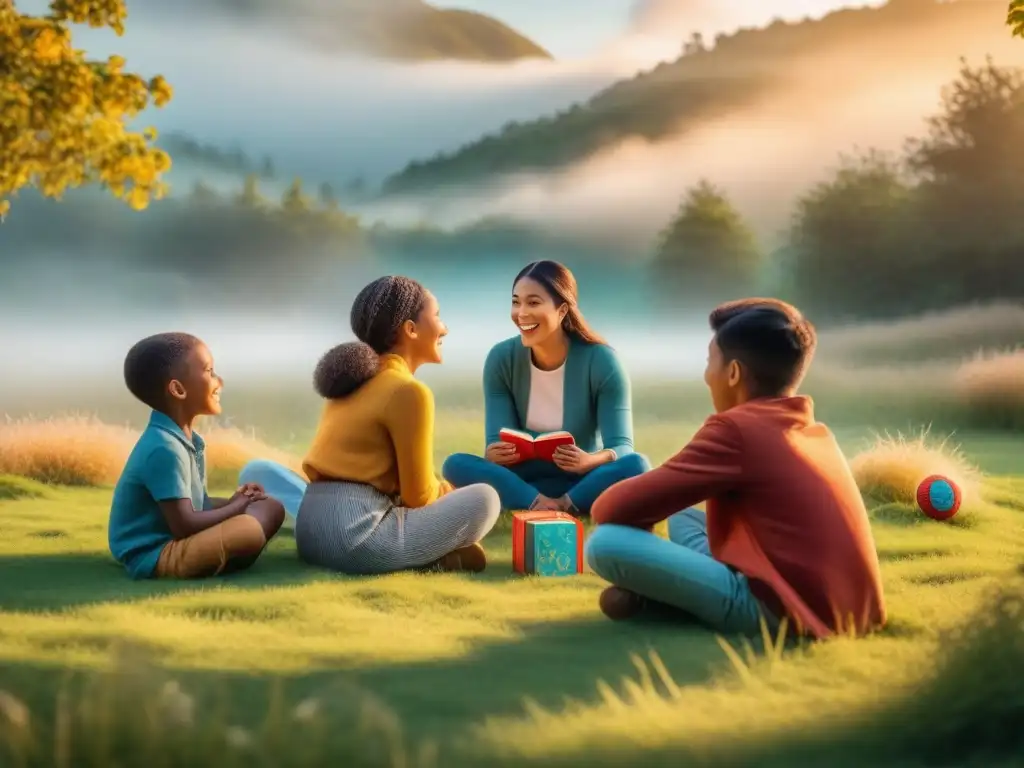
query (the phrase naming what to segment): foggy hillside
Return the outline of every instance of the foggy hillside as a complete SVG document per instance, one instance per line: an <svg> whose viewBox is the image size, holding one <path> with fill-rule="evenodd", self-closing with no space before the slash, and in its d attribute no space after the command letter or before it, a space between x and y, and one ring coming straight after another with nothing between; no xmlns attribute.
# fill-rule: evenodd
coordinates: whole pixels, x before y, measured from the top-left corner
<svg viewBox="0 0 1024 768"><path fill-rule="evenodd" d="M176 22L189 19L194 23L227 22L236 27L248 27L290 36L299 42L316 46L327 52L353 52L402 61L457 60L485 62L508 62L523 59L549 59L550 54L534 42L495 18L465 11L441 9L420 0L258 0L176 0L172 3L155 0L133 0L129 4L131 23L153 20Z"/></svg>
<svg viewBox="0 0 1024 768"><path fill-rule="evenodd" d="M313 178L340 186L358 176L375 185L415 157L432 154L441 147L474 140L496 120L530 119L569 101L589 96L624 72L607 62L563 63L540 57L510 62L430 59L426 61L396 60L366 55L359 45L314 46L289 26L305 24L300 17L279 23L239 20L195 0L190 5L131 2L125 33L121 38L109 31L76 26L74 43L94 59L116 54L125 57L128 69L147 77L162 73L174 89L174 99L162 110L146 110L136 124L154 127L162 134L181 132L208 146L235 147L254 159L270 155L283 175ZM44 8L42 0L25 3L26 10ZM320 31L334 27L312 24Z"/></svg>
<svg viewBox="0 0 1024 768"><path fill-rule="evenodd" d="M761 239L766 274L784 274L786 263L775 256L797 196L833 174L838 155L859 146L899 149L909 136L920 136L965 55L976 65L991 53L998 62L1024 63L1024 48L1005 31L998 2L984 1L934 6L924 0L906 0L886 10L843 10L816 22L782 24L743 32L607 90L600 103L620 106L597 115L641 122L664 118L630 105L662 105L667 112L704 99L709 111L655 139L610 137L600 151L527 173L499 175L460 191L442 181L410 194L349 202L344 195L353 178L373 179L416 154L430 154L456 137L477 138L486 125L504 119L532 120L622 76L623 60L604 54L579 62L535 61L500 66L459 63L394 64L362 56L309 51L272 27L239 28L186 13L162 26L155 15L134 14L124 39L85 29L76 41L94 56L122 52L135 72L166 74L177 91L169 107L138 122L156 124L175 154L171 198L135 214L98 189L74 190L59 204L25 192L0 230L0 341L36 366L108 366L131 337L160 328L182 327L229 341L242 366L270 339L304 366L331 340L347 334L348 303L365 281L388 271L420 277L439 296L453 331L449 349L453 366L476 366L481 349L511 331L507 305L511 277L535 257L564 260L580 277L583 307L613 340L620 339L635 365L657 365L658 348L685 326L686 367L699 367L705 341L705 304L718 296L695 295L685 273L674 282L647 271L658 234L675 214L684 191L702 177L720 184ZM1003 267L1024 245L1014 222L1002 222L1006 242L991 244L952 237L1002 192L991 185L970 196L976 205L946 208L940 215L946 229L919 226L904 210L879 214L905 217L900 239L871 254L875 264L912 249L953 275L957 264L991 265L989 272L937 295L926 286L883 309L893 314L961 299L977 285L982 299L1013 299L1019 273ZM495 140L521 162L588 142L588 129L559 119L538 123L553 139L520 146ZM819 249L831 258L843 244L842 231L869 232L876 223L853 212ZM666 288L677 325L664 326L651 286ZM863 303L848 310L868 317L880 307ZM845 250L849 264L862 258L856 243ZM258 184L242 185L247 173L258 175ZM765 290L792 288L776 281Z"/></svg>
<svg viewBox="0 0 1024 768"><path fill-rule="evenodd" d="M564 104L560 110L533 121L511 122L462 147L415 161L387 180L383 188L387 195L483 182L503 174L545 172L565 168L626 141L661 142L742 111L782 93L792 103L794 91L812 109L840 103L873 86L885 86L897 77L907 89L930 90L955 66L959 56L981 57L990 52L1000 58L1024 58L1017 43L1005 31L1005 3L1000 0L962 0L953 3L934 0L895 0L886 6L840 9L820 19L792 22L779 21L762 28L748 28L697 42L680 33L680 57L608 87L588 101ZM686 16L671 3L641 3L640 28L671 22L679 32ZM682 3L694 6L692 33L719 16L708 12L709 3Z"/></svg>

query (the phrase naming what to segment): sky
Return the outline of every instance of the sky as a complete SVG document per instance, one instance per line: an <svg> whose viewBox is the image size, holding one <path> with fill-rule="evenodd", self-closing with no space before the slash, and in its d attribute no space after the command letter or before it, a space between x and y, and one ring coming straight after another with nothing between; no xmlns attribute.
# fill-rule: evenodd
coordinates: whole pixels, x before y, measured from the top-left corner
<svg viewBox="0 0 1024 768"><path fill-rule="evenodd" d="M557 58L574 58L586 56L617 37L628 26L632 0L436 0L435 4L440 7L468 9L494 16L544 46Z"/></svg>
<svg viewBox="0 0 1024 768"><path fill-rule="evenodd" d="M764 23L777 16L789 20L823 15L838 8L881 4L882 0L733 0L432 0L436 6L477 11L500 19L545 47L557 58L584 58L614 44L626 33L642 30L648 36L679 38L688 21L679 17L693 16L693 28L703 31L708 24L717 32L740 25Z"/></svg>

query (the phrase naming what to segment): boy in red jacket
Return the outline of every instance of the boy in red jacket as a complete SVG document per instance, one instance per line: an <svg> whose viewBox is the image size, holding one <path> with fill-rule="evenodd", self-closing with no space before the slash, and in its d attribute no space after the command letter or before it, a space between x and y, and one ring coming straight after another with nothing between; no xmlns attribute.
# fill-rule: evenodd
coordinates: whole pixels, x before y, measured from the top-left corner
<svg viewBox="0 0 1024 768"><path fill-rule="evenodd" d="M674 606L721 633L758 634L762 616L773 630L784 616L799 634L822 638L837 632L864 634L884 624L886 616L877 555L863 499L831 430L814 419L812 400L796 393L817 346L814 328L793 306L772 299L748 299L721 305L709 316L712 332L705 377L716 411L684 448L658 468L610 487L592 506L592 519L598 526L586 544L589 567L613 585L601 593L601 609L613 620L632 616L649 601ZM669 541L650 532L655 524L668 518ZM707 514L692 508L706 500Z"/></svg>

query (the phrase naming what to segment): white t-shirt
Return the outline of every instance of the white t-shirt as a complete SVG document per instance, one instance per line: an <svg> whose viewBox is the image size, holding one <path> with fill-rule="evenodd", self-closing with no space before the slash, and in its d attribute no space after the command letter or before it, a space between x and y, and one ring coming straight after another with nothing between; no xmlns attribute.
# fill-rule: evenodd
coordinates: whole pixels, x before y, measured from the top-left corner
<svg viewBox="0 0 1024 768"><path fill-rule="evenodd" d="M539 369L531 361L531 382L527 416L525 428L537 432L548 432L561 430L563 426L564 378L565 363L555 370L547 371Z"/></svg>

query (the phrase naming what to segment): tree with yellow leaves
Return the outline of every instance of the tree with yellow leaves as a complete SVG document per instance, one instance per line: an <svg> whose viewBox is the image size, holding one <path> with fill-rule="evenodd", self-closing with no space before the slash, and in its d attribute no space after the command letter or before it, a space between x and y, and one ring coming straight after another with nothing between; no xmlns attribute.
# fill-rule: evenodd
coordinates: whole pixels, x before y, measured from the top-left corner
<svg viewBox="0 0 1024 768"><path fill-rule="evenodd" d="M124 71L125 59L114 55L104 62L90 60L72 46L70 25L86 23L93 28L109 27L122 36L127 13L124 0L51 0L48 15L35 16L19 13L12 0L0 0L0 217L10 209L10 198L26 187L34 187L46 196L59 200L67 189L97 183L138 211L167 192L161 177L170 169L170 156L152 145L156 133L151 129L138 133L129 132L125 126L151 103L162 108L172 97L172 88L161 75L148 80Z"/></svg>
<svg viewBox="0 0 1024 768"><path fill-rule="evenodd" d="M1009 4L1007 15L1007 25L1011 27L1012 35L1024 38L1024 0L1012 0Z"/></svg>

